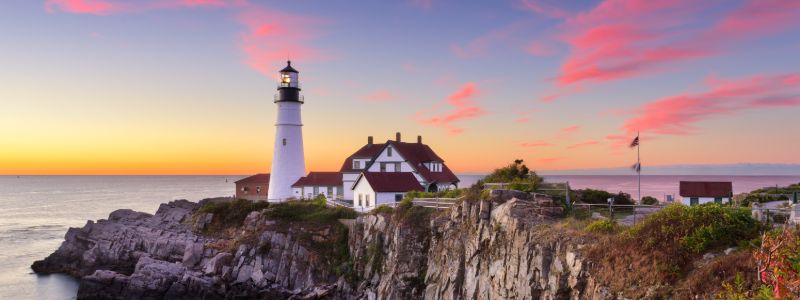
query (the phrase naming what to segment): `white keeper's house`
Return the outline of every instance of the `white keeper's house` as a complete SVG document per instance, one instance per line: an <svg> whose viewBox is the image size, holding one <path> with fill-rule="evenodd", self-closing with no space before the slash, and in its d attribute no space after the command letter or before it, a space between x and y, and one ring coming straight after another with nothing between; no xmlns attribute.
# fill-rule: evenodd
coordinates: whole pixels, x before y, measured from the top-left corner
<svg viewBox="0 0 800 300"><path fill-rule="evenodd" d="M680 195L682 198L682 203L688 205L696 205L714 202L715 203L728 203L733 195L732 182L711 182L689 181L679 181L679 187Z"/></svg>
<svg viewBox="0 0 800 300"><path fill-rule="evenodd" d="M277 202L295 199L311 199L321 195L330 201L342 200L352 206L356 206L363 210L373 208L380 204L398 201L409 191L425 191L434 192L457 188L459 179L447 166L442 158L437 155L428 145L422 143L422 136L417 136L416 142L402 142L400 132L396 133L395 139L378 144L374 143L373 136L368 137L367 143L345 159L339 172L311 172L304 176L305 165L301 115L301 108L305 101L304 97L300 94L299 73L288 61L287 66L280 71L280 80L274 102L277 106L276 129L271 173L254 175L236 182L236 197Z"/></svg>

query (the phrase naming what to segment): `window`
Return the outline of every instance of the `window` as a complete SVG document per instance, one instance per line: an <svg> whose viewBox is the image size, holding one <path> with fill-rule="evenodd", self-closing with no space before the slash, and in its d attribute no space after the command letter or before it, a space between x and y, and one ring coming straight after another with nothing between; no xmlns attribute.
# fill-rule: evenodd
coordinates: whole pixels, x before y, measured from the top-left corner
<svg viewBox="0 0 800 300"><path fill-rule="evenodd" d="M392 149L393 148L389 147L387 149L387 156L390 157L392 156Z"/></svg>
<svg viewBox="0 0 800 300"><path fill-rule="evenodd" d="M283 146L286 146L286 139L284 138L283 137L282 142Z"/></svg>
<svg viewBox="0 0 800 300"><path fill-rule="evenodd" d="M720 197L716 197L714 200L715 203L722 203L722 198Z"/></svg>
<svg viewBox="0 0 800 300"><path fill-rule="evenodd" d="M388 163L382 162L380 164L380 172L386 172L386 168L387 164Z"/></svg>
<svg viewBox="0 0 800 300"><path fill-rule="evenodd" d="M699 198L695 197L691 197L690 200L690 206L693 205L698 205L699 203Z"/></svg>
<svg viewBox="0 0 800 300"><path fill-rule="evenodd" d="M365 196L365 206L368 207L370 206L370 195L368 194L366 195Z"/></svg>
<svg viewBox="0 0 800 300"><path fill-rule="evenodd" d="M395 162L394 171L397 172L401 172L401 163L397 162L396 164Z"/></svg>
<svg viewBox="0 0 800 300"><path fill-rule="evenodd" d="M260 194L261 189L260 186L257 186L256 189L257 194Z"/></svg>
<svg viewBox="0 0 800 300"><path fill-rule="evenodd" d="M360 161L356 160L354 160L353 163L353 169L359 169L361 168Z"/></svg>
<svg viewBox="0 0 800 300"><path fill-rule="evenodd" d="M402 201L403 197L403 194L395 194L395 202L399 202Z"/></svg>
<svg viewBox="0 0 800 300"><path fill-rule="evenodd" d="M361 194L359 194L358 197L358 206L362 206L362 199L363 195Z"/></svg>
<svg viewBox="0 0 800 300"><path fill-rule="evenodd" d="M318 195L319 193L319 187L315 186L314 188L313 186L313 193L314 195Z"/></svg>
<svg viewBox="0 0 800 300"><path fill-rule="evenodd" d="M328 188L327 186L327 196L330 198L332 198L334 193L333 192L333 187L329 186Z"/></svg>

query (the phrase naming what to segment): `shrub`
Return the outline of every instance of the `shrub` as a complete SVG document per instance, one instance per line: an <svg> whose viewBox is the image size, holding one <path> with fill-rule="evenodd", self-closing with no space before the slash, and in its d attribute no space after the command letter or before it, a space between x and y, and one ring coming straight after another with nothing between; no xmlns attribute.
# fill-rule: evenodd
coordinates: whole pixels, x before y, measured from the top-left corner
<svg viewBox="0 0 800 300"><path fill-rule="evenodd" d="M598 220L591 223L586 226L585 230L589 232L609 234L617 232L621 228L616 222L604 219L602 220Z"/></svg>
<svg viewBox="0 0 800 300"><path fill-rule="evenodd" d="M379 206L375 208L372 212L372 213L377 214L392 214L394 210L393 208L386 205L379 205Z"/></svg>
<svg viewBox="0 0 800 300"><path fill-rule="evenodd" d="M513 187L511 188L520 190L525 189L532 191L543 181L542 177L538 176L535 172L531 172L527 166L523 162L523 160L518 159L511 164L505 167L497 169L483 179L483 182L494 183L511 183Z"/></svg>
<svg viewBox="0 0 800 300"><path fill-rule="evenodd" d="M648 196L646 196L641 199L641 204L646 205L655 205L659 204L659 201L654 197Z"/></svg>
<svg viewBox="0 0 800 300"><path fill-rule="evenodd" d="M290 201L283 203L273 205L265 213L267 217L278 220L285 221L305 222L321 224L337 222L340 219L354 219L358 214L352 209L339 206L333 207L328 207L312 201Z"/></svg>
<svg viewBox="0 0 800 300"><path fill-rule="evenodd" d="M632 229L632 236L640 240L643 246L651 248L662 248L666 246L679 246L691 252L699 253L714 247L735 246L741 239L753 239L763 226L751 217L750 211L746 209L730 208L713 203L703 205L689 206L678 204L670 205L646 218Z"/></svg>
<svg viewBox="0 0 800 300"><path fill-rule="evenodd" d="M587 259L597 263L594 273L599 281L606 283L613 292L623 291L635 281L639 286L648 285L661 285L674 286L678 280L690 273L703 252L711 250L720 250L725 247L736 246L741 241L754 239L764 226L750 216L749 210L726 207L714 203L692 206L672 204L646 217L635 225L592 245L587 252ZM742 265L746 261L735 261L740 265L727 268L719 265L719 270L737 270L748 269ZM625 295L634 298L644 297L644 290L637 290ZM711 286L720 288L720 277L715 277L716 282ZM696 293L712 293L717 292L712 290L701 290ZM687 297L672 295L677 299L686 299ZM679 287L672 292L681 291ZM700 276L701 280L708 277Z"/></svg>
<svg viewBox="0 0 800 300"><path fill-rule="evenodd" d="M772 293L776 299L796 299L800 298L800 232L796 230L786 229L781 229L783 230L770 232L763 235L762 247L755 253L755 257L759 264L758 272L761 283L768 285L772 288Z"/></svg>
<svg viewBox="0 0 800 300"><path fill-rule="evenodd" d="M634 204L629 194L621 192L617 194L613 194L607 191L602 190L586 189L582 190L576 190L577 195L579 200L585 203L596 204L608 204L607 199L614 198L614 204L623 205L627 205Z"/></svg>

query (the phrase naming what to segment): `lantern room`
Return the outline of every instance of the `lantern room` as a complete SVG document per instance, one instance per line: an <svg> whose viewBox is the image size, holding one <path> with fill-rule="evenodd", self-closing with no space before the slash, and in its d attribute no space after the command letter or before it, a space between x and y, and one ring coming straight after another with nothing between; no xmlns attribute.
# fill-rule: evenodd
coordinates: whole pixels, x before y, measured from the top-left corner
<svg viewBox="0 0 800 300"><path fill-rule="evenodd" d="M284 88L284 87L293 88L299 88L298 74L299 72L291 66L291 61L287 61L287 66L280 71L280 80L279 87Z"/></svg>

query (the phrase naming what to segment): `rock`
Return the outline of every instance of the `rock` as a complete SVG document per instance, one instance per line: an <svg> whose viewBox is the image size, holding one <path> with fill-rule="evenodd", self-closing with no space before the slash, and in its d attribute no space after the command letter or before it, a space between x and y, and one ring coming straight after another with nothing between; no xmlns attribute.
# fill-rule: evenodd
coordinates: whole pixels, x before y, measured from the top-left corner
<svg viewBox="0 0 800 300"><path fill-rule="evenodd" d="M221 252L208 261L203 268L203 272L207 274L212 274L210 275L218 274L222 271L222 267L229 264L234 256L229 253L225 252Z"/></svg>
<svg viewBox="0 0 800 300"><path fill-rule="evenodd" d="M735 247L729 247L731 248L727 248L724 252L725 255L729 255L738 249Z"/></svg>
<svg viewBox="0 0 800 300"><path fill-rule="evenodd" d="M503 190L496 192L497 199L478 201L462 201L443 214L425 215L363 215L352 221L347 221L349 259L343 265L330 265L329 257L320 256L336 231L331 227L271 220L262 212L250 212L232 239L221 239L200 234L213 219L213 214L196 213L200 205L183 200L162 204L154 215L125 210L114 211L107 220L89 222L82 228L71 228L57 251L32 266L38 272L65 272L81 278L78 299L406 299L621 299L593 280L581 250L584 244L570 235L547 230L553 218L563 212L556 207L543 206L525 193Z"/></svg>
<svg viewBox="0 0 800 300"><path fill-rule="evenodd" d="M712 253L706 253L702 256L703 260L710 260L716 257L716 255Z"/></svg>

